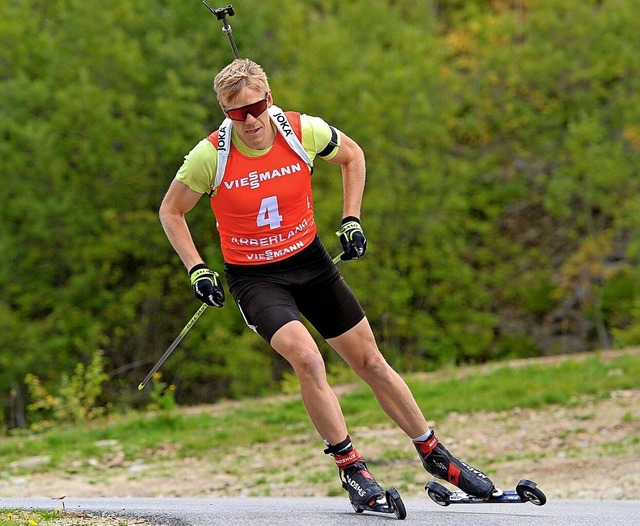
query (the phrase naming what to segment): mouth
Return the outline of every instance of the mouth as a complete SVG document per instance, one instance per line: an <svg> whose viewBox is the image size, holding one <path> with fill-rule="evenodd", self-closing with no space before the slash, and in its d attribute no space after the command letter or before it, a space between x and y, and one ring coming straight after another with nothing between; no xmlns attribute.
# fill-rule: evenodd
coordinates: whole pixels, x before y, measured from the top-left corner
<svg viewBox="0 0 640 526"><path fill-rule="evenodd" d="M258 128L249 129L245 130L245 134L250 136L254 136L259 133L259 132L261 129L261 127L256 127Z"/></svg>

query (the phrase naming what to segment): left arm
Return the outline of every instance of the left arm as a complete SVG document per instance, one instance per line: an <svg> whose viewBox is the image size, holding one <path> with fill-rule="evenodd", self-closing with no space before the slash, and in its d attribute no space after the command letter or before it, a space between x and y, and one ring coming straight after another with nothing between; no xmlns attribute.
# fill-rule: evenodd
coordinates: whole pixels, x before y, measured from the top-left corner
<svg viewBox="0 0 640 526"><path fill-rule="evenodd" d="M340 165L342 171L343 193L343 204L342 225L337 234L340 238L343 249L340 259L345 260L357 259L365 254L367 243L360 224L361 206L365 183L366 172L364 152L357 143L340 131L340 145L336 155L328 161Z"/></svg>
<svg viewBox="0 0 640 526"><path fill-rule="evenodd" d="M365 159L364 153L360 146L353 140L340 131L340 146L335 156L327 162L340 165L342 172L343 194L343 218L350 216L360 219L362 199L364 190L366 174Z"/></svg>

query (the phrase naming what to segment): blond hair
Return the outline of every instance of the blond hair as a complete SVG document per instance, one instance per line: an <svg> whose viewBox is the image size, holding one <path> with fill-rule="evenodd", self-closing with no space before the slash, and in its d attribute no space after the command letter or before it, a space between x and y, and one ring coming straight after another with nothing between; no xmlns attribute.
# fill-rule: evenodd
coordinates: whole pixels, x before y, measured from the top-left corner
<svg viewBox="0 0 640 526"><path fill-rule="evenodd" d="M246 86L262 92L266 93L270 90L267 76L261 66L249 59L240 59L235 60L220 71L216 76L214 80L214 89L220 104L232 101Z"/></svg>

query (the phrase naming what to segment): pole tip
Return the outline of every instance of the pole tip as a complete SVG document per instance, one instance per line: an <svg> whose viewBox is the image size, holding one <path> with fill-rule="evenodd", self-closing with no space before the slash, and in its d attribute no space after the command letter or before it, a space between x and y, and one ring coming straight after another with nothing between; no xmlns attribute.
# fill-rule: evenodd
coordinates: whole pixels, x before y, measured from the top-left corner
<svg viewBox="0 0 640 526"><path fill-rule="evenodd" d="M138 387L138 389L139 391L143 390L145 386L144 383L140 383Z"/></svg>

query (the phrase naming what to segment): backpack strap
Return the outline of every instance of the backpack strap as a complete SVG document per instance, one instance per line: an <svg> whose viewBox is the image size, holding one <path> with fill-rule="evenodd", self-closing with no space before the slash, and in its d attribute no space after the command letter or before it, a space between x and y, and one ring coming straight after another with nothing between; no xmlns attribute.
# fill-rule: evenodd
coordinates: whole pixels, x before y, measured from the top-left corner
<svg viewBox="0 0 640 526"><path fill-rule="evenodd" d="M279 107L273 105L267 109L269 114L277 129L290 146L311 169L313 164L308 154L294 131L285 114Z"/></svg>
<svg viewBox="0 0 640 526"><path fill-rule="evenodd" d="M217 165L216 174L214 182L214 186L212 190L211 195L215 192L222 182L231 146L232 122L230 118L225 118L218 130L217 144L215 144L217 151Z"/></svg>

